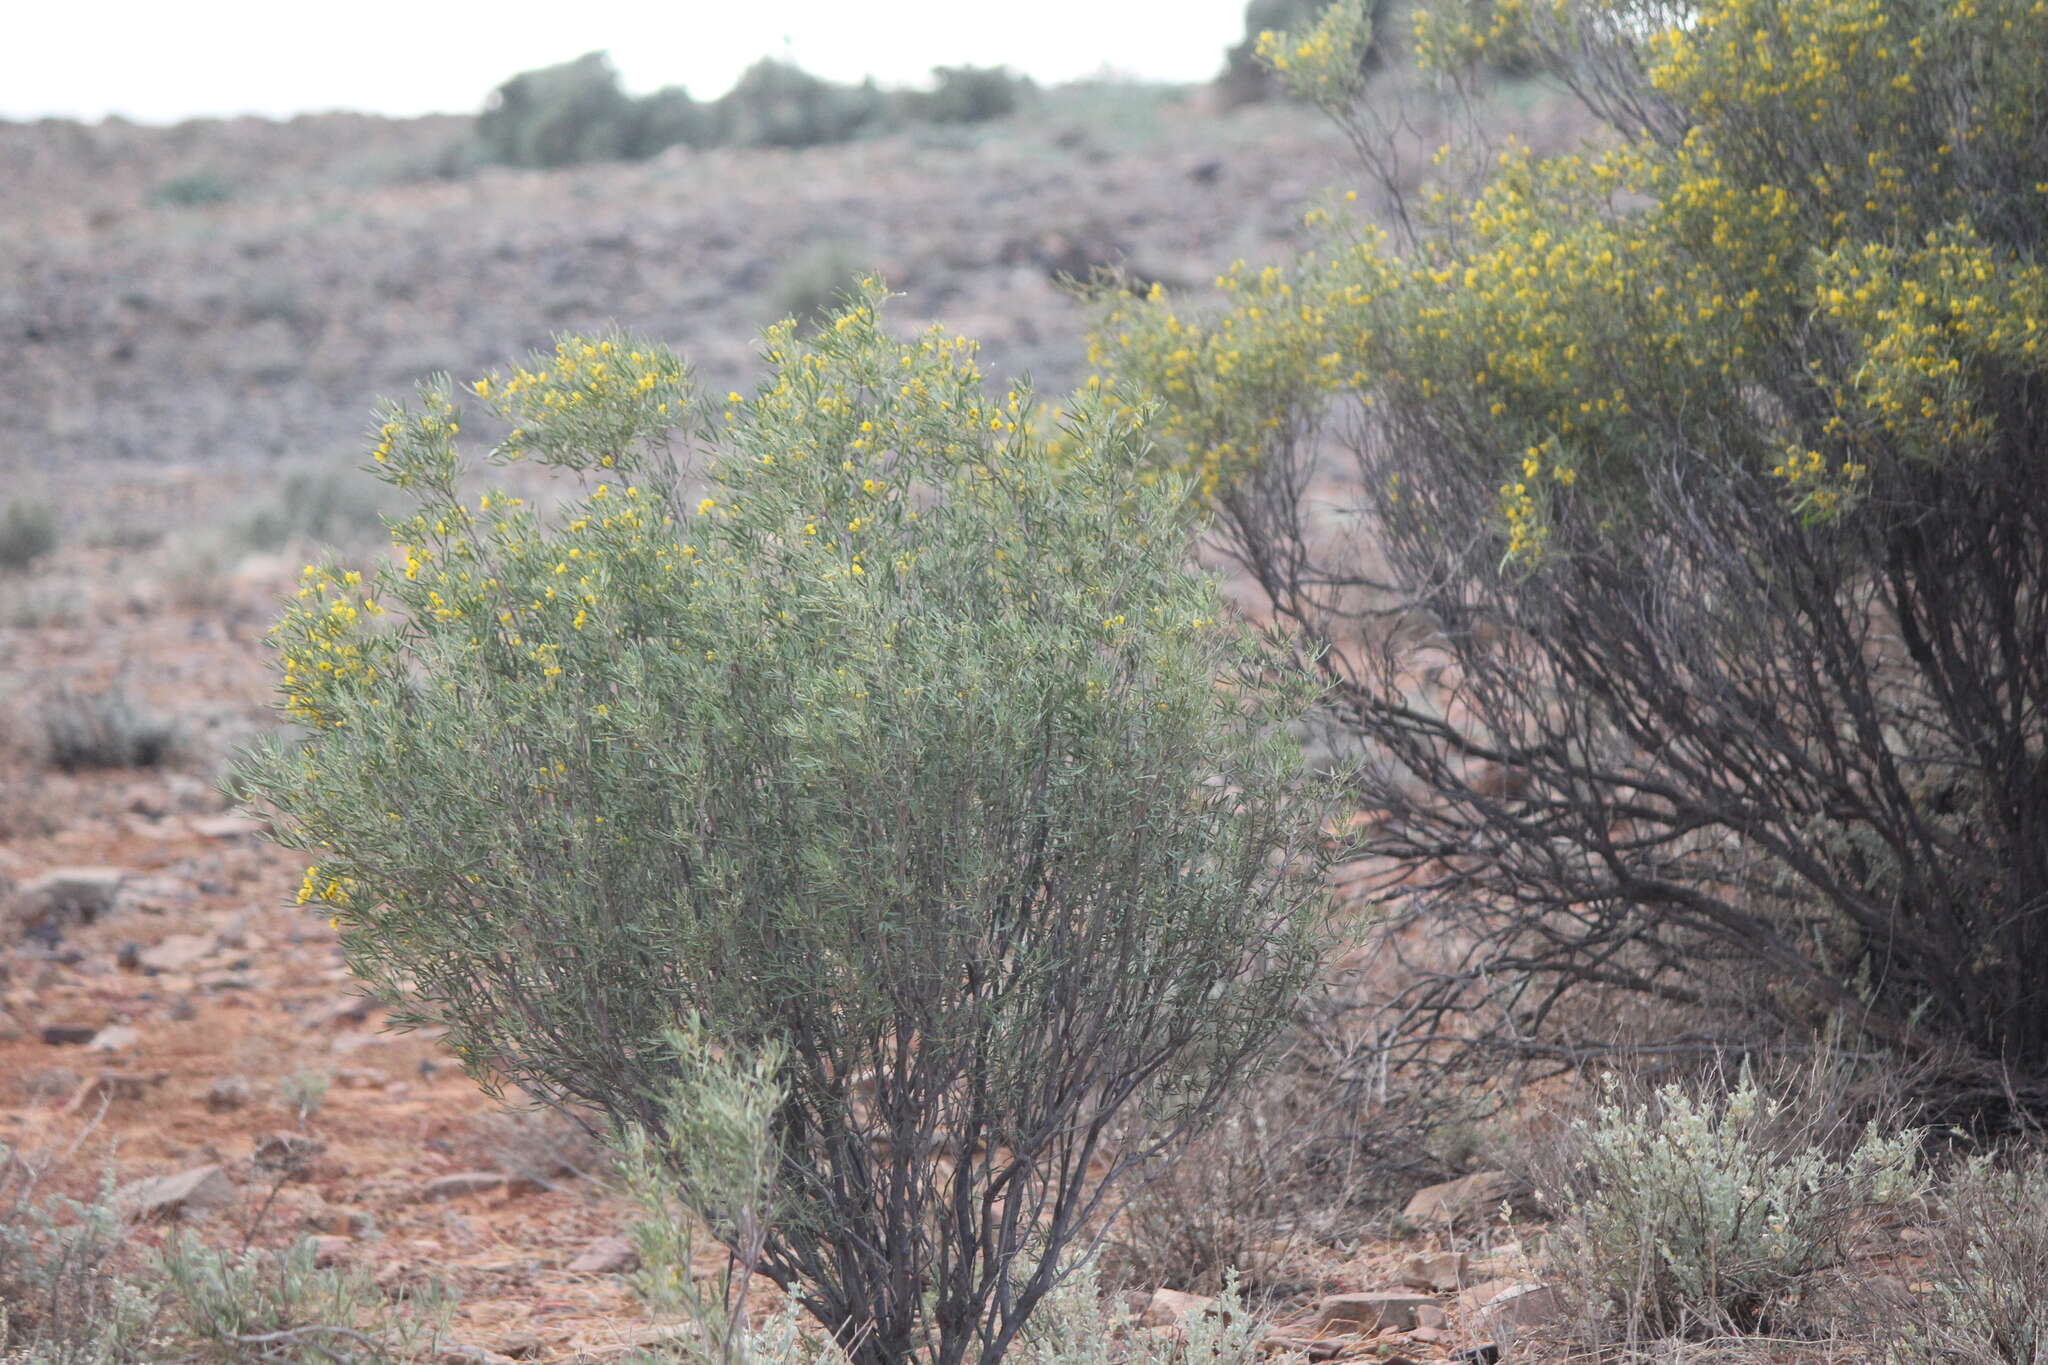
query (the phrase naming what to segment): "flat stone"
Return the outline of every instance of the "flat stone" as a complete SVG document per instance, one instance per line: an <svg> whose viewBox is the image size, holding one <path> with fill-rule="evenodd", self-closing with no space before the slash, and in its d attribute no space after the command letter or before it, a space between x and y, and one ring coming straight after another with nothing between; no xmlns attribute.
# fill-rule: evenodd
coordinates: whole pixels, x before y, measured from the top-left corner
<svg viewBox="0 0 2048 1365"><path fill-rule="evenodd" d="M370 997L362 995L347 995L308 1009L302 1017L303 1026L310 1031L343 1023L360 1023L365 1021L376 1002Z"/></svg>
<svg viewBox="0 0 2048 1365"><path fill-rule="evenodd" d="M60 1046L80 1046L91 1043L101 1031L100 1026L80 1024L52 1024L41 1027L40 1036L45 1045Z"/></svg>
<svg viewBox="0 0 2048 1365"><path fill-rule="evenodd" d="M1312 1330L1318 1335L1349 1333L1368 1335L1388 1331L1409 1331L1418 1325L1417 1313L1423 1306L1433 1306L1433 1300L1426 1296L1397 1292L1375 1291L1327 1296L1318 1305Z"/></svg>
<svg viewBox="0 0 2048 1365"><path fill-rule="evenodd" d="M465 1172L442 1176L430 1181L423 1189L421 1199L429 1202L476 1196L494 1192L507 1187L509 1177L504 1174L495 1172Z"/></svg>
<svg viewBox="0 0 2048 1365"><path fill-rule="evenodd" d="M608 1236L595 1239L576 1257L565 1268L572 1272L609 1274L629 1272L640 1268L641 1258L633 1244L625 1238Z"/></svg>
<svg viewBox="0 0 2048 1365"><path fill-rule="evenodd" d="M212 954L217 949L217 941L212 935L172 934L154 945L139 951L135 958L141 967L153 973L185 971Z"/></svg>
<svg viewBox="0 0 2048 1365"><path fill-rule="evenodd" d="M1473 1213L1485 1211L1510 1195L1515 1187L1514 1179L1502 1170L1477 1172L1459 1179L1424 1188L1414 1194L1402 1213L1409 1223L1454 1222Z"/></svg>
<svg viewBox="0 0 2048 1365"><path fill-rule="evenodd" d="M1440 1292L1457 1290L1465 1282L1469 1258L1465 1252L1459 1251L1416 1252L1405 1259L1400 1276L1401 1284Z"/></svg>
<svg viewBox="0 0 2048 1365"><path fill-rule="evenodd" d="M1460 1307L1468 1313L1477 1312L1489 1305L1496 1298L1526 1281L1513 1277L1503 1277L1484 1281L1466 1288L1457 1296Z"/></svg>
<svg viewBox="0 0 2048 1365"><path fill-rule="evenodd" d="M221 815L199 818L191 821L192 829L201 836L221 840L230 840L263 836L269 832L268 822L243 815L230 813Z"/></svg>
<svg viewBox="0 0 2048 1365"><path fill-rule="evenodd" d="M1151 1327L1179 1327L1194 1319L1210 1315L1218 1311L1218 1300L1212 1297L1196 1295L1161 1287L1155 1290L1137 1317L1141 1325Z"/></svg>
<svg viewBox="0 0 2048 1365"><path fill-rule="evenodd" d="M145 1178L118 1187L113 1197L114 1207L126 1217L139 1220L201 1212L224 1206L236 1199L236 1190L220 1165L209 1165L169 1176Z"/></svg>
<svg viewBox="0 0 2048 1365"><path fill-rule="evenodd" d="M243 1107L254 1099L254 1088L247 1079L237 1076L220 1076L212 1081L206 1097L206 1106L210 1112L219 1113L229 1112Z"/></svg>
<svg viewBox="0 0 2048 1365"><path fill-rule="evenodd" d="M1538 1283L1524 1282L1513 1286L1495 1296L1479 1310L1479 1317L1499 1336L1509 1335L1514 1329L1542 1326L1557 1319L1563 1309L1557 1294L1552 1287Z"/></svg>
<svg viewBox="0 0 2048 1365"><path fill-rule="evenodd" d="M140 1041L141 1036L138 1029L127 1025L114 1025L97 1031L87 1046L91 1052L119 1052L134 1048Z"/></svg>

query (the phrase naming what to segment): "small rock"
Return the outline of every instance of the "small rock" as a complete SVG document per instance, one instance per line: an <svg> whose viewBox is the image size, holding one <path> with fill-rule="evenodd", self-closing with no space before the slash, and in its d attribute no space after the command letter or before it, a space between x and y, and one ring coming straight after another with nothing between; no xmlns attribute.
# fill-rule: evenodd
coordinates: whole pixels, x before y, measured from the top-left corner
<svg viewBox="0 0 2048 1365"><path fill-rule="evenodd" d="M1442 1307L1433 1303L1419 1307L1416 1311L1417 1330L1440 1330L1448 1327L1448 1317Z"/></svg>
<svg viewBox="0 0 2048 1365"><path fill-rule="evenodd" d="M352 1209L323 1203L308 1210L303 1216L303 1225L314 1232L359 1239L372 1235L376 1229L374 1216L366 1210Z"/></svg>
<svg viewBox="0 0 2048 1365"><path fill-rule="evenodd" d="M1313 1329L1317 1335L1351 1332L1368 1335L1385 1331L1407 1331L1418 1325L1417 1315L1419 1308L1433 1303L1428 1297L1406 1293L1378 1291L1327 1296L1319 1303Z"/></svg>
<svg viewBox="0 0 2048 1365"><path fill-rule="evenodd" d="M640 1268L641 1258L631 1242L621 1237L609 1236L596 1239L568 1264L566 1269L575 1272L608 1274L629 1272Z"/></svg>
<svg viewBox="0 0 2048 1365"><path fill-rule="evenodd" d="M353 1238L339 1235L318 1235L309 1238L314 1254L314 1264L316 1268L328 1268L349 1259L355 1245Z"/></svg>
<svg viewBox="0 0 2048 1365"><path fill-rule="evenodd" d="M209 1088L206 1098L206 1106L210 1112L219 1113L229 1112L244 1107L254 1099L254 1088L247 1079L237 1076L221 1076L214 1079Z"/></svg>
<svg viewBox="0 0 2048 1365"><path fill-rule="evenodd" d="M516 1360L529 1360L542 1354L546 1347L540 1336L528 1329L509 1333L497 1342L496 1349L503 1356Z"/></svg>
<svg viewBox="0 0 2048 1365"><path fill-rule="evenodd" d="M243 815L231 813L191 820L191 828L201 836L221 840L231 840L266 835L269 828L267 822Z"/></svg>
<svg viewBox="0 0 2048 1365"><path fill-rule="evenodd" d="M1506 1172L1495 1170L1474 1173L1460 1179L1424 1188L1413 1196L1404 1210L1403 1217L1411 1223L1453 1222L1472 1213L1486 1211L1513 1192L1514 1180Z"/></svg>
<svg viewBox="0 0 2048 1365"><path fill-rule="evenodd" d="M1331 1338L1319 1340L1310 1340L1269 1333L1258 1340L1255 1345L1264 1354L1303 1357L1313 1363L1335 1359L1357 1343L1357 1338Z"/></svg>
<svg viewBox="0 0 2048 1365"><path fill-rule="evenodd" d="M308 1178L312 1162L327 1150L327 1143L306 1135L280 1132L267 1135L258 1142L253 1157L255 1167L302 1180Z"/></svg>
<svg viewBox="0 0 2048 1365"><path fill-rule="evenodd" d="M1421 1342L1425 1344L1436 1344L1441 1342L1446 1338L1446 1333L1440 1326L1420 1325L1410 1331L1408 1335L1411 1340Z"/></svg>
<svg viewBox="0 0 2048 1365"><path fill-rule="evenodd" d="M114 1207L126 1217L139 1220L198 1212L220 1207L234 1200L237 1192L220 1165L209 1165L170 1176L147 1178L128 1183L116 1190L113 1199Z"/></svg>
<svg viewBox="0 0 2048 1365"><path fill-rule="evenodd" d="M20 903L33 915L50 915L71 918L87 923L112 910L128 875L121 868L103 867L70 867L55 869L23 884L19 891Z"/></svg>
<svg viewBox="0 0 2048 1365"><path fill-rule="evenodd" d="M422 1191L421 1199L428 1202L441 1201L490 1193L506 1187L509 1179L505 1174L493 1172L465 1172L439 1177L429 1182Z"/></svg>
<svg viewBox="0 0 2048 1365"><path fill-rule="evenodd" d="M309 1031L342 1023L363 1023L376 1002L371 997L360 995L347 995L309 1009L302 1017L303 1026Z"/></svg>
<svg viewBox="0 0 2048 1365"><path fill-rule="evenodd" d="M1193 1319L1210 1315L1218 1311L1218 1299L1196 1295L1161 1287L1153 1292L1139 1316L1139 1324L1150 1327L1179 1327Z"/></svg>
<svg viewBox="0 0 2048 1365"><path fill-rule="evenodd" d="M438 1358L440 1365L513 1365L513 1359L478 1346L459 1344L446 1344L441 1348Z"/></svg>
<svg viewBox="0 0 2048 1365"><path fill-rule="evenodd" d="M1468 1255L1463 1251L1416 1252L1404 1260L1400 1278L1403 1284L1439 1292L1453 1291L1461 1287L1466 1277Z"/></svg>
<svg viewBox="0 0 2048 1365"><path fill-rule="evenodd" d="M210 935L174 934L168 936L155 945L137 953L137 961L142 968L153 973L183 971L195 965L216 950L216 940Z"/></svg>
<svg viewBox="0 0 2048 1365"><path fill-rule="evenodd" d="M79 1024L53 1024L44 1026L39 1033L44 1044L55 1046L75 1046L89 1044L102 1031L98 1026Z"/></svg>
<svg viewBox="0 0 2048 1365"><path fill-rule="evenodd" d="M91 1052L117 1052L131 1049L139 1043L141 1034L137 1028L125 1025L115 1025L97 1031L88 1045Z"/></svg>
<svg viewBox="0 0 2048 1365"><path fill-rule="evenodd" d="M1526 1282L1514 1285L1490 1299L1479 1310L1481 1319L1500 1337L1512 1336L1514 1329L1540 1326L1555 1320L1562 1309L1555 1290L1547 1285Z"/></svg>
<svg viewBox="0 0 2048 1365"><path fill-rule="evenodd" d="M1471 1286L1459 1293L1458 1302L1461 1308L1468 1313L1475 1313L1489 1304L1497 1297L1525 1281L1511 1276L1487 1280Z"/></svg>

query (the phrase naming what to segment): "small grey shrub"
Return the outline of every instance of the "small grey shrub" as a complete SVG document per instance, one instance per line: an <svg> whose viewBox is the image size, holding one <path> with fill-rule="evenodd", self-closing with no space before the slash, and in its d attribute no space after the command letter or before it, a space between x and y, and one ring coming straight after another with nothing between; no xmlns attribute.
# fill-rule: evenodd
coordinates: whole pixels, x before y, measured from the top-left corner
<svg viewBox="0 0 2048 1365"><path fill-rule="evenodd" d="M64 687L36 710L35 724L44 758L66 772L91 769L156 767L173 756L180 738L175 723L154 714L132 701L120 687L91 694Z"/></svg>
<svg viewBox="0 0 2048 1365"><path fill-rule="evenodd" d="M228 202L234 197L234 188L219 175L208 172L196 172L175 177L160 183L149 192L148 199L149 206L167 208L195 208L212 206Z"/></svg>
<svg viewBox="0 0 2048 1365"><path fill-rule="evenodd" d="M1766 1093L1746 1067L1731 1089L1700 1097L1673 1083L1638 1105L1609 1098L1568 1130L1562 1186L1540 1191L1564 1215L1554 1243L1562 1268L1600 1321L1630 1338L1706 1337L1783 1329L1824 1272L1840 1266L1868 1214L1903 1207L1925 1188L1919 1166L1920 1135L1910 1130L1884 1135L1874 1119L1853 1135L1820 1134L1801 1122L1790 1101Z"/></svg>
<svg viewBox="0 0 2048 1365"><path fill-rule="evenodd" d="M49 506L38 502L10 501L0 516L0 571L20 571L54 550L59 540L55 514Z"/></svg>
<svg viewBox="0 0 2048 1365"><path fill-rule="evenodd" d="M11 1365L138 1365L173 1360L201 1365L389 1365L431 1358L450 1304L437 1289L386 1295L363 1270L316 1268L312 1243L302 1240L286 1251L226 1251L206 1246L191 1232L179 1232L155 1252L143 1253L113 1199L114 1181L108 1172L89 1199L68 1199L51 1188L79 1149L76 1141L67 1150L35 1154L0 1146L0 1359Z"/></svg>
<svg viewBox="0 0 2048 1365"><path fill-rule="evenodd" d="M1932 1284L1918 1320L1901 1333L1894 1351L1902 1365L2048 1365L2048 1154L2033 1150L2003 1163L1980 1157L1966 1163L1942 1186L1929 1274Z"/></svg>

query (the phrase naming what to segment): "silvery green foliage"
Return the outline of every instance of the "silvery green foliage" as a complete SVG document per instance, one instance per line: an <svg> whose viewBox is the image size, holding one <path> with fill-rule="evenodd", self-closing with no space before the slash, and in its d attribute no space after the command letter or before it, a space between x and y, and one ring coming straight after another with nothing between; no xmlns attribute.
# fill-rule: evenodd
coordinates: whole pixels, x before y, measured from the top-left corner
<svg viewBox="0 0 2048 1365"><path fill-rule="evenodd" d="M667 1036L676 1068L658 1124L627 1127L616 1139L622 1183L642 1212L630 1231L641 1265L629 1282L653 1313L679 1323L670 1354L721 1365L751 1365L795 1359L803 1343L791 1320L777 1319L764 1328L750 1326L745 1302L771 1219L779 1154L773 1129L775 1114L785 1097L779 1077L788 1060L782 1048L772 1043L752 1052L727 1056L714 1049L699 1017L692 1015ZM701 1219L733 1253L708 1287L692 1274Z"/></svg>
<svg viewBox="0 0 2048 1365"><path fill-rule="evenodd" d="M1839 1263L1860 1215L1907 1201L1921 1190L1918 1133L1881 1134L1873 1122L1839 1159L1815 1143L1815 1133L1787 1121L1786 1101L1766 1094L1746 1069L1731 1092L1702 1100L1673 1084L1639 1107L1610 1100L1569 1132L1576 1155L1560 1239L1564 1260L1593 1301L1627 1332L1662 1337L1767 1330L1800 1300L1818 1272Z"/></svg>
<svg viewBox="0 0 2048 1365"><path fill-rule="evenodd" d="M1119 1295L1104 1295L1093 1260L1077 1263L1050 1294L1023 1333L1015 1352L1020 1365L1184 1365L1188 1361L1211 1365L1249 1365L1268 1358L1258 1345L1264 1321L1245 1304L1235 1273L1229 1273L1212 1312L1193 1315L1176 1333L1162 1333L1135 1323Z"/></svg>
<svg viewBox="0 0 2048 1365"><path fill-rule="evenodd" d="M2036 1151L2003 1166L1983 1157L1969 1161L1941 1189L1943 1212L1931 1265L1931 1313L1899 1336L1892 1354L1907 1365L2048 1365L2048 1158Z"/></svg>
<svg viewBox="0 0 2048 1365"><path fill-rule="evenodd" d="M0 1145L0 1359L32 1365L116 1365L149 1355L162 1345L155 1330L155 1297L114 1273L113 1263L127 1239L127 1227L114 1205L112 1173L105 1174L94 1199L78 1201L44 1191L47 1165Z"/></svg>
<svg viewBox="0 0 2048 1365"><path fill-rule="evenodd" d="M859 1365L1000 1359L1051 1284L1070 1240L1116 1207L1120 1180L1209 1118L1286 1023L1320 951L1323 787L1284 735L1313 681L1228 620L1217 583L1193 570L1184 490L1147 476L1140 423L1095 405L1077 413L1053 442L1032 429L1030 394L987 386L963 337L896 338L879 324L880 288L870 281L814 339L771 328L760 387L702 404L673 353L623 336L571 341L472 387L511 432L489 459L553 464L583 480L584 496L546 519L507 490L478 492L457 439L467 419L445 383L384 414L371 461L419 507L392 524L399 554L378 574L315 565L277 631L284 707L311 735L246 759L237 781L313 859L300 898L334 915L354 969L400 1003L397 1020L440 1025L475 1074L660 1135L697 1121L673 1108L697 1064L674 1030L698 1028L705 1057L775 1057L773 1217L757 1221L758 1255L689 1154L663 1142L679 1200L758 1273L799 1298ZM685 452L704 456L708 489L677 475ZM1021 1271L1016 1252L1035 1238L1045 1252Z"/></svg>
<svg viewBox="0 0 2048 1365"><path fill-rule="evenodd" d="M176 1342L180 1361L218 1365L384 1365L433 1357L449 1306L438 1290L405 1291L390 1297L363 1269L317 1267L313 1242L304 1239L285 1251L225 1251L186 1234L173 1237L153 1259L149 1282L158 1297L158 1318L168 1339Z"/></svg>

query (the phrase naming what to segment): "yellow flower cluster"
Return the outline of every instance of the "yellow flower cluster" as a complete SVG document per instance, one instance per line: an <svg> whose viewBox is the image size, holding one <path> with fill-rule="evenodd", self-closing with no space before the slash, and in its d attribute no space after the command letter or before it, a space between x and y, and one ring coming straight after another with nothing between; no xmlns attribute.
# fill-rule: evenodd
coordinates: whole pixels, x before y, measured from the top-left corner
<svg viewBox="0 0 2048 1365"><path fill-rule="evenodd" d="M1277 73L1292 94L1333 113L1349 105L1363 91L1365 66L1372 38L1366 0L1333 0L1305 32L1298 34L1264 31L1256 38L1255 55Z"/></svg>
<svg viewBox="0 0 2048 1365"><path fill-rule="evenodd" d="M1785 483L1789 505L1807 516L1842 516L1884 471L1883 452L1933 460L1967 453L1995 435L1990 389L2048 364L2048 266L1971 228L1972 215L2041 241L2048 186L2039 169L2039 111L2048 100L2048 0L1957 0L1907 11L1886 0L1707 0L1686 23L1641 35L1653 87L1686 118L1684 134L1628 141L1581 157L1503 153L1480 192L1463 203L1436 196L1436 234L1401 256L1340 214L1311 213L1326 242L1285 269L1235 266L1219 280L1220 309L1162 296L1116 299L1091 341L1092 382L1150 421L1163 463L1190 472L1203 496L1221 496L1297 436L1331 394L1370 404L1394 398L1433 427L1497 452L1499 529L1507 561L1540 559L1554 519L1576 503L1601 527L1625 510L1640 451L1670 442L1726 443ZM1419 21L1448 61L1559 35L1578 11L1557 0L1438 4ZM1271 35L1261 48L1281 70L1325 58L1324 44ZM1796 430L1797 406L1759 400L1792 382L1817 389L1823 418Z"/></svg>
<svg viewBox="0 0 2048 1365"><path fill-rule="evenodd" d="M376 598L361 592L361 574L323 569L311 564L304 567L294 602L269 633L279 651L285 712L294 720L311 728L329 728L342 723L330 701L335 689L375 683L387 653L380 638L364 630L365 619L383 615L385 610Z"/></svg>

